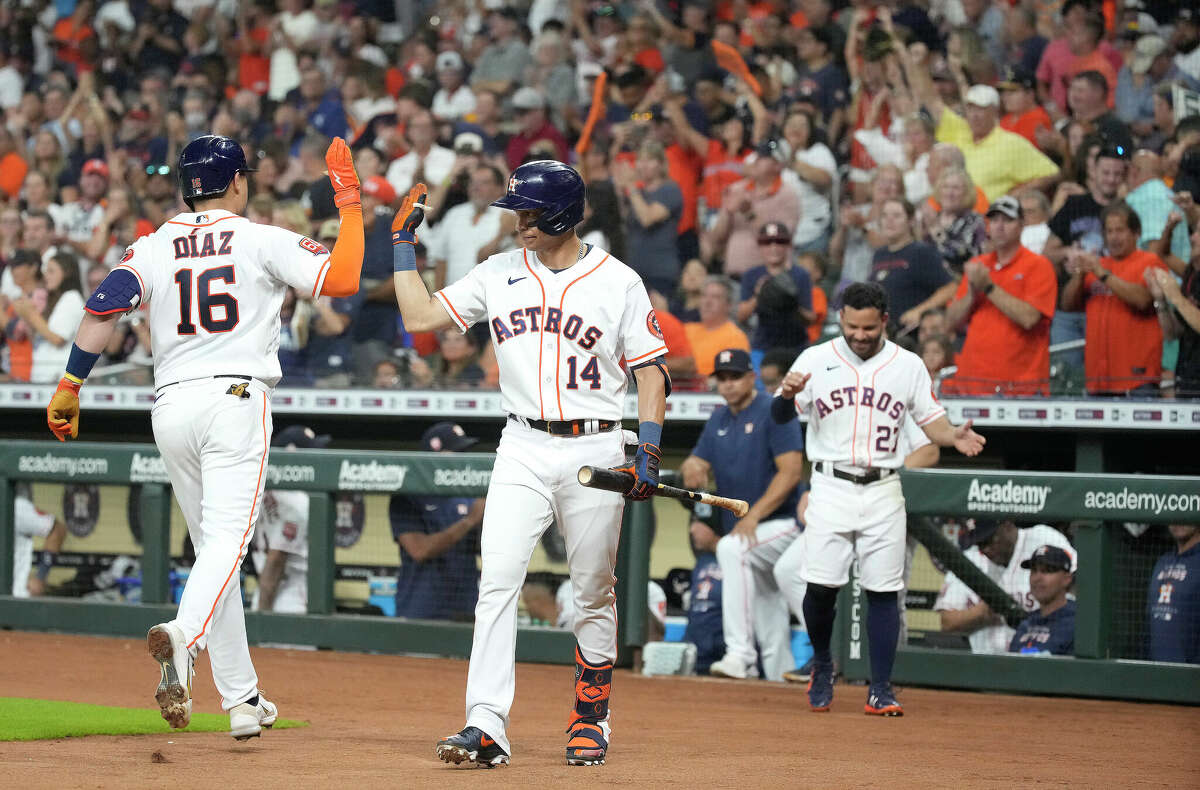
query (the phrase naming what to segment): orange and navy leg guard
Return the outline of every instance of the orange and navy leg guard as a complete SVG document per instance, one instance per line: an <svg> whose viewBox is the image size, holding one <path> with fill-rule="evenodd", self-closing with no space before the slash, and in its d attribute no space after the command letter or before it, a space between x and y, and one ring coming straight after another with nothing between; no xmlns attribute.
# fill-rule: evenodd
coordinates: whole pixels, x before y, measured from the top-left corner
<svg viewBox="0 0 1200 790"><path fill-rule="evenodd" d="M569 765L591 765L604 763L608 744L605 727L607 722L613 668L611 663L600 666L589 664L576 647L576 701L570 715L567 729L568 741L566 748L567 761Z"/></svg>

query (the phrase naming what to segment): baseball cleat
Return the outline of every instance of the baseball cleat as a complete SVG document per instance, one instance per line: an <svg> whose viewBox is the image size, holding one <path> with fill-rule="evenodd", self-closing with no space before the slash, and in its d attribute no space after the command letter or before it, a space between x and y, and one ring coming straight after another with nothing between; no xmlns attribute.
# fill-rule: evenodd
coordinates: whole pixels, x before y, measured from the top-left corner
<svg viewBox="0 0 1200 790"><path fill-rule="evenodd" d="M783 673L783 678L786 682L795 683L807 683L811 678L815 659L810 658L802 667L792 670Z"/></svg>
<svg viewBox="0 0 1200 790"><path fill-rule="evenodd" d="M161 675L155 695L162 717L174 730L189 726L192 707L191 690L191 680L194 673L191 654L185 643L183 634L177 626L168 623L153 626L147 633L147 645L150 655L159 663Z"/></svg>
<svg viewBox="0 0 1200 790"><path fill-rule="evenodd" d="M603 730L600 725L580 720L569 733L569 739L566 748L566 765L577 766L604 765L606 756L607 742Z"/></svg>
<svg viewBox="0 0 1200 790"><path fill-rule="evenodd" d="M509 754L493 739L477 727L468 726L458 733L446 737L438 741L436 748L436 756L444 762L457 765L467 762L486 768L509 764Z"/></svg>
<svg viewBox="0 0 1200 790"><path fill-rule="evenodd" d="M871 685L868 691L867 701L864 707L864 712L869 715L896 717L903 716L903 709L896 699L890 683Z"/></svg>
<svg viewBox="0 0 1200 790"><path fill-rule="evenodd" d="M244 741L254 737L260 737L261 729L270 729L277 719L278 711L276 706L270 702L259 691L257 704L242 703L230 709L230 734L235 740Z"/></svg>
<svg viewBox="0 0 1200 790"><path fill-rule="evenodd" d="M811 677L808 684L807 692L811 710L815 712L829 712L834 694L833 684L834 676L832 664L814 662Z"/></svg>
<svg viewBox="0 0 1200 790"><path fill-rule="evenodd" d="M709 673L714 676L736 679L756 679L759 675L756 665L748 665L733 655L727 654L723 658L710 665Z"/></svg>

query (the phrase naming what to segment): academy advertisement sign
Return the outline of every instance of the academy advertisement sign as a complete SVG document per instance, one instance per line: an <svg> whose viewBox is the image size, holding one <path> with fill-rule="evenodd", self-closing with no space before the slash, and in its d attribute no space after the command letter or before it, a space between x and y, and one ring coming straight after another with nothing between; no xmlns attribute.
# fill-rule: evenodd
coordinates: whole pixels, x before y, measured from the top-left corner
<svg viewBox="0 0 1200 790"><path fill-rule="evenodd" d="M342 460L338 477L338 490L398 491L403 487L408 471L408 465L377 462L373 460L366 463L357 463L347 460Z"/></svg>
<svg viewBox="0 0 1200 790"><path fill-rule="evenodd" d="M967 496L967 507L969 511L982 513L995 512L1033 514L1041 513L1053 488L1047 485L1020 485L1009 479L1002 483L981 481L977 476L971 480Z"/></svg>

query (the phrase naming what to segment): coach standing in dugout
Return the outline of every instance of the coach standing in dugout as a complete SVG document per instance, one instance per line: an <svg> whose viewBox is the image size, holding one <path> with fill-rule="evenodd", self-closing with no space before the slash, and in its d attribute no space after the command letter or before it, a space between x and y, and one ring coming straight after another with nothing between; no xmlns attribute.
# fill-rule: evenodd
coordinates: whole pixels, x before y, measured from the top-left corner
<svg viewBox="0 0 1200 790"><path fill-rule="evenodd" d="M1171 524L1168 528L1177 548L1162 555L1154 567L1149 583L1147 604L1149 627L1149 652L1151 660L1200 664L1200 525Z"/></svg>
<svg viewBox="0 0 1200 790"><path fill-rule="evenodd" d="M799 588L785 599L773 574L774 563L800 533L794 516L803 472L803 439L798 423L775 424L770 417L770 397L756 389L750 354L740 349L724 349L717 354L714 363L718 391L727 404L713 411L693 451L681 466L684 485L694 489L707 487L710 474L715 478L717 494L751 502L749 513L734 524L731 512L721 511L727 533L716 545L716 556L722 572L722 620L726 655L710 667L711 674L739 679L758 676L759 652L767 680L782 680L783 672L793 669L787 600L801 601L804 589L798 578L792 581Z"/></svg>

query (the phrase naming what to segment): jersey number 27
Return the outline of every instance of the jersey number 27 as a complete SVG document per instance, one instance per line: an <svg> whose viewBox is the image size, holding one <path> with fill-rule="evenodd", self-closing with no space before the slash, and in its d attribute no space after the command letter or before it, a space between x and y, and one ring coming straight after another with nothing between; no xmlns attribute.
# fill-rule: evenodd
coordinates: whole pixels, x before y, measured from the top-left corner
<svg viewBox="0 0 1200 790"><path fill-rule="evenodd" d="M196 335L196 326L192 319L193 291L196 295L198 319L202 328L209 333L220 333L232 330L239 320L237 299L228 293L211 293L211 284L215 279L233 285L235 281L233 265L224 265L205 270L195 276L193 289L193 270L188 268L178 269L173 278L180 290L180 321L177 327L178 335ZM218 318L212 310L217 307L222 308L223 315Z"/></svg>

